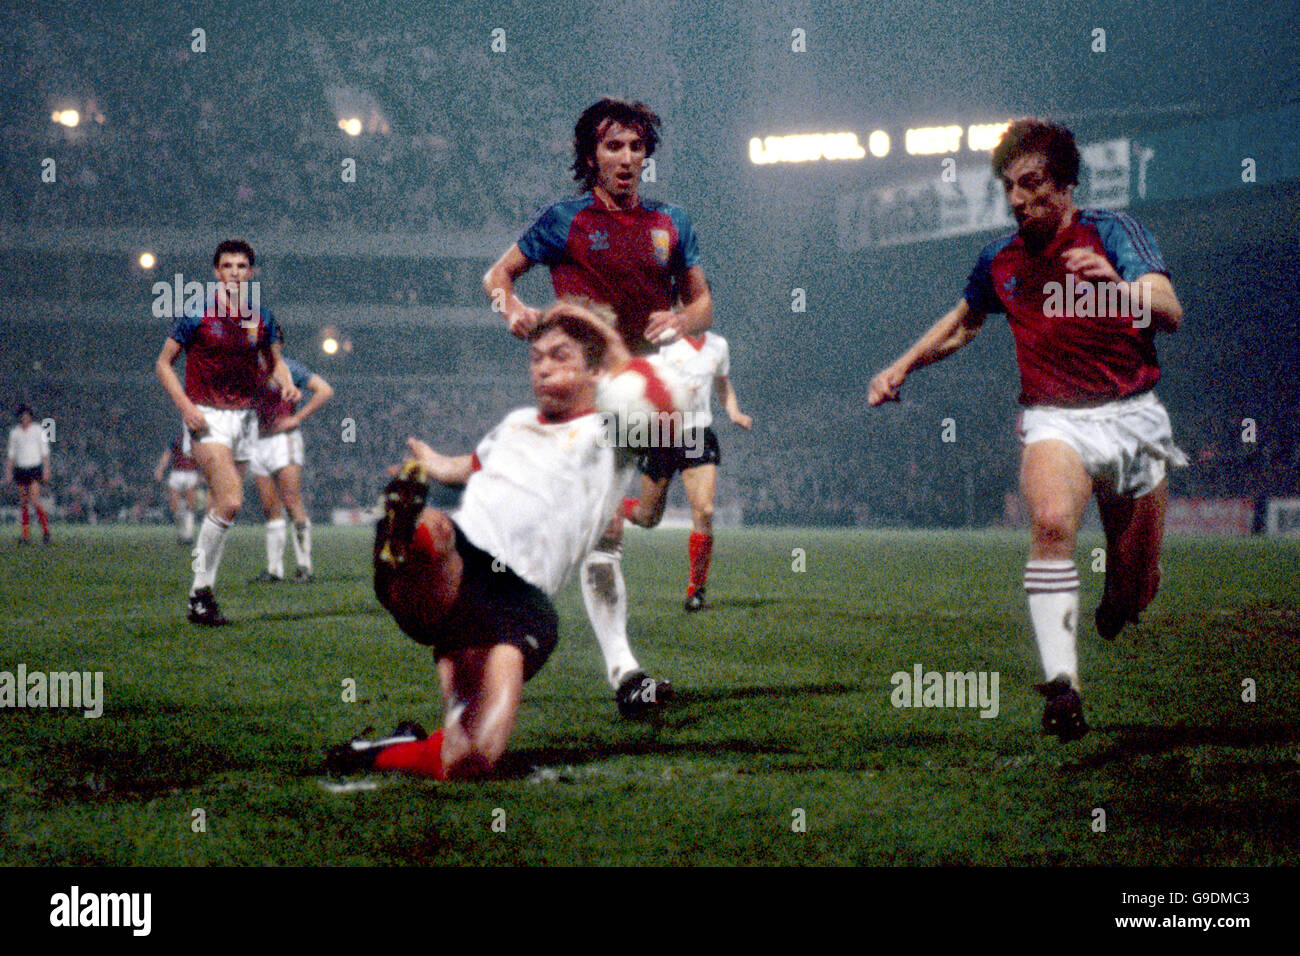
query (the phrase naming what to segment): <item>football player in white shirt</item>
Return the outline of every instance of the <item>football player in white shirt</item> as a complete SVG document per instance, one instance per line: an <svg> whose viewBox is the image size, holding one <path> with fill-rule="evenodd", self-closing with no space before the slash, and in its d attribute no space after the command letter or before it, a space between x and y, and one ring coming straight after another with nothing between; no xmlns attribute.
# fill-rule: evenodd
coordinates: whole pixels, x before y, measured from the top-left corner
<svg viewBox="0 0 1300 956"><path fill-rule="evenodd" d="M732 422L748 431L752 426L752 418L742 413L729 377L729 351L726 339L710 331L700 337L684 337L661 348L659 355L662 364L676 375L690 395L683 418L682 441L647 451L638 464L642 474L642 497L625 501L624 515L634 523L648 528L656 526L662 518L668 486L674 474L679 472L692 512L692 529L688 542L689 576L684 607L687 612L702 610L713 543L712 522L720 450L712 425L710 390L715 390Z"/></svg>
<svg viewBox="0 0 1300 956"><path fill-rule="evenodd" d="M12 481L18 485L21 529L20 544L30 544L29 502L33 505L42 529L43 542L48 545L51 539L47 514L40 504L41 485L50 480L50 458L49 445L42 428L35 426L31 409L24 404L17 409L18 424L12 428L9 435L5 471L5 483Z"/></svg>
<svg viewBox="0 0 1300 956"><path fill-rule="evenodd" d="M331 749L326 766L335 773L366 769L407 771L444 779L482 776L491 772L506 749L525 682L545 663L557 641L557 617L550 598L578 571L618 509L637 453L617 445L617 422L634 414L673 413L685 396L645 358L633 359L617 333L584 308L571 303L556 303L529 334L531 382L539 407L513 411L469 454L445 457L415 438L407 440L412 456L386 490L384 517L378 525L374 552L376 596L410 637L433 648L438 667L444 713L444 728L428 736L413 722L403 721L391 737L375 741L355 740ZM424 506L429 479L466 488L460 506L450 515Z"/></svg>

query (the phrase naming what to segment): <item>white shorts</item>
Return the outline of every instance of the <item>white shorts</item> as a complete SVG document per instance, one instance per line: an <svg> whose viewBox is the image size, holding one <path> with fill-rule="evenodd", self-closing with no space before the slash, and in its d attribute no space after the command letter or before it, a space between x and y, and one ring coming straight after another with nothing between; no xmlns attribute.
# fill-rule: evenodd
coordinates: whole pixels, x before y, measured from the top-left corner
<svg viewBox="0 0 1300 956"><path fill-rule="evenodd" d="M179 492L183 492L196 488L199 482L199 473L195 471L177 470L171 470L168 477L167 484L169 489Z"/></svg>
<svg viewBox="0 0 1300 956"><path fill-rule="evenodd" d="M1079 454L1089 475L1109 482L1117 493L1140 497L1154 490L1165 477L1169 467L1182 467L1188 463L1187 457L1173 442L1171 424L1166 409L1153 392L1088 408L1071 409L1039 405L1026 408L1020 416L1019 431L1022 445L1053 439L1064 442Z"/></svg>
<svg viewBox="0 0 1300 956"><path fill-rule="evenodd" d="M254 453L250 461L250 471L255 476L273 476L289 464L301 466L305 463L304 444L301 431L296 428L290 431L278 433L261 438L256 443Z"/></svg>
<svg viewBox="0 0 1300 956"><path fill-rule="evenodd" d="M203 405L197 405L208 426L208 430L196 438L186 427L183 440L183 451L188 455L192 455L194 443L215 443L230 448L234 461L248 461L253 453L253 446L258 437L257 416L252 409L218 409Z"/></svg>

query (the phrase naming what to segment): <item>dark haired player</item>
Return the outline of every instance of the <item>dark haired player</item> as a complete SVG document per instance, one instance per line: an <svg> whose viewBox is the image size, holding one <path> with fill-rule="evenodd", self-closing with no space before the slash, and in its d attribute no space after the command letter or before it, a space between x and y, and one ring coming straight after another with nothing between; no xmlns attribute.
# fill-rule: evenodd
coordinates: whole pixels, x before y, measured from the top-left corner
<svg viewBox="0 0 1300 956"><path fill-rule="evenodd" d="M1127 214L1077 209L1072 198L1081 161L1071 133L1061 126L1027 118L1012 124L993 153L993 164L1018 225L1017 232L988 244L980 253L961 301L897 360L873 379L868 398L872 405L896 400L907 374L950 355L974 339L989 312L1006 312L1014 339L1021 380L1021 486L1031 518L1032 541L1023 584L1047 682L1037 687L1046 697L1043 728L1065 742L1083 736L1088 730L1082 711L1076 645L1079 581L1073 558L1077 531L1089 498L1096 494L1107 541L1107 565L1103 598L1094 616L1099 635L1111 640L1154 599L1160 580L1159 556L1167 501L1167 469L1187 462L1173 442L1168 413L1152 391L1160 376L1154 346L1155 331L1176 332L1183 313L1153 238ZM1060 290L1087 284L1103 308L1061 309Z"/></svg>
<svg viewBox="0 0 1300 956"><path fill-rule="evenodd" d="M269 367L286 400L297 402L300 395L281 357L280 330L270 311L247 300L255 260L252 248L243 240L227 240L218 245L212 261L218 282L202 310L192 310L177 318L154 366L159 380L181 413L185 427L184 449L199 465L210 488L209 509L202 523L194 549L194 577L189 596L189 621L213 626L228 623L218 608L213 589L228 531L242 505L243 475L258 435L255 408ZM172 365L183 350L186 354L185 382L183 386Z"/></svg>
<svg viewBox="0 0 1300 956"><path fill-rule="evenodd" d="M20 544L30 544L29 503L33 506L42 530L43 543L48 545L51 541L48 517L40 502L41 485L50 480L50 454L49 445L43 429L34 423L32 409L23 403L15 412L19 422L9 432L5 470L5 482L15 482L19 490L20 530Z"/></svg>
<svg viewBox="0 0 1300 956"><path fill-rule="evenodd" d="M520 301L513 290L516 280L539 262L548 267L556 297L578 296L611 307L616 315L616 327L630 353L643 356L681 335L702 335L712 323L712 300L701 264L691 220L680 207L639 198L642 167L657 147L659 118L643 103L604 98L586 109L575 124L573 175L586 191L582 195L548 205L484 276L484 288L496 310L504 313L510 332L523 338L536 325L541 313ZM599 548L590 555L581 574L584 602L605 661L607 674L621 713L634 717L646 712L648 696L661 703L669 698L667 683L645 676L630 648L626 632L627 600L621 562L622 515L614 519ZM674 311L674 298L680 298L681 308Z"/></svg>
<svg viewBox="0 0 1300 956"><path fill-rule="evenodd" d="M432 647L438 667L444 716L444 728L429 737L413 722L403 721L392 736L378 741L355 740L331 749L326 767L339 773L365 769L400 770L446 779L483 776L494 770L512 731L524 683L540 670L557 643L557 615L550 601L601 538L634 467L635 451L611 446L603 413L621 416L636 408L621 399L628 391L644 394L653 411L672 412L682 398L646 359L631 357L615 332L580 306L559 302L529 331L529 371L537 407L512 411L470 454L446 457L415 438L407 440L412 457L386 489L384 516L377 527L374 554L376 596L410 638ZM465 487L460 506L450 515L424 506L429 480Z"/></svg>
<svg viewBox="0 0 1300 956"><path fill-rule="evenodd" d="M309 584L313 579L310 518L302 498L301 482L305 453L300 424L332 398L334 390L325 379L292 358L285 360L295 386L312 392L312 396L300 410L284 399L277 388L268 388L258 406L258 437L249 466L258 489L265 520L267 567L254 581L261 583L284 581L284 553L287 534L286 509L293 522L293 542L297 568L293 581Z"/></svg>

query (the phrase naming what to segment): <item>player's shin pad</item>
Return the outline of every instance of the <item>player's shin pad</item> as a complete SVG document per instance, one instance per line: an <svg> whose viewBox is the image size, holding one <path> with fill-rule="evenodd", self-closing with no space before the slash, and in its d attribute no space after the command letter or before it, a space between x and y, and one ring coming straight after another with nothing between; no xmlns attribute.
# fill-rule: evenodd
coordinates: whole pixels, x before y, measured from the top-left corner
<svg viewBox="0 0 1300 956"><path fill-rule="evenodd" d="M621 565L621 556L604 551L596 551L587 556L581 570L581 588L587 613L604 658L611 687L616 689L625 675L639 669L639 665L630 648L626 632L627 600Z"/></svg>

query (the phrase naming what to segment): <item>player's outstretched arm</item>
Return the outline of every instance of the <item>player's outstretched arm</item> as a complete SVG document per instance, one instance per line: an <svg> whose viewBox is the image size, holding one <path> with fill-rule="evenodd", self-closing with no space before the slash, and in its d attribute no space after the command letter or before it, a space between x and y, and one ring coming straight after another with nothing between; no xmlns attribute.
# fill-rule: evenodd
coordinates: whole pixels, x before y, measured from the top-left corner
<svg viewBox="0 0 1300 956"><path fill-rule="evenodd" d="M728 376L723 375L715 377L715 390L731 421L735 424L747 430L752 428L753 421L751 417L741 412L736 394Z"/></svg>
<svg viewBox="0 0 1300 956"><path fill-rule="evenodd" d="M541 311L526 305L514 293L515 281L534 266L515 243L489 269L483 278L483 288L489 299L493 310L504 314L510 333L521 338L526 337L541 319Z"/></svg>
<svg viewBox="0 0 1300 956"><path fill-rule="evenodd" d="M442 484L452 486L462 486L466 484L473 472L473 456L468 454L453 457L440 454L426 443L413 437L409 437L406 444L411 457L422 464L432 478Z"/></svg>
<svg viewBox="0 0 1300 956"><path fill-rule="evenodd" d="M968 344L978 333L984 323L985 313L975 309L963 299L939 320L893 363L874 377L870 385L868 398L870 405L877 406L885 402L899 400L899 391L905 379L912 371L941 360Z"/></svg>

